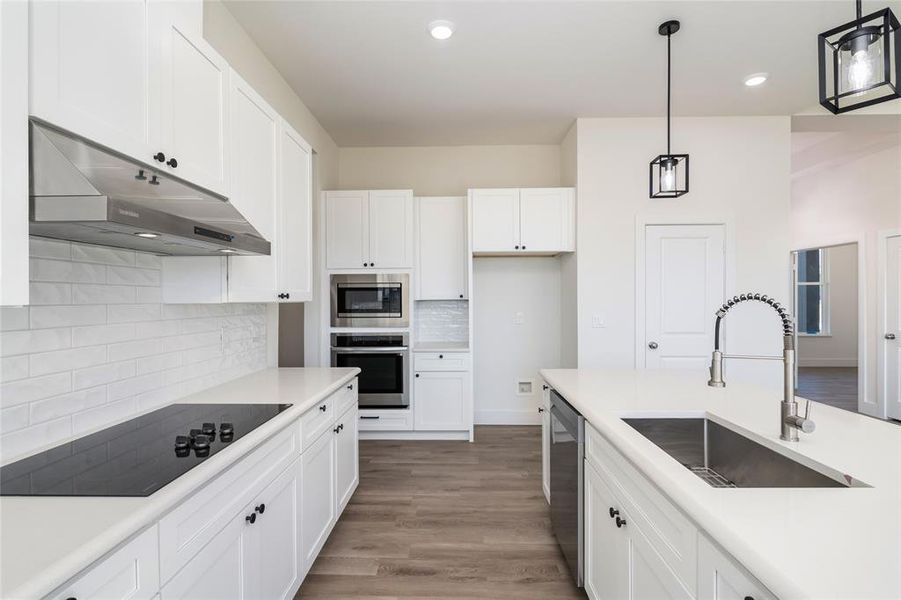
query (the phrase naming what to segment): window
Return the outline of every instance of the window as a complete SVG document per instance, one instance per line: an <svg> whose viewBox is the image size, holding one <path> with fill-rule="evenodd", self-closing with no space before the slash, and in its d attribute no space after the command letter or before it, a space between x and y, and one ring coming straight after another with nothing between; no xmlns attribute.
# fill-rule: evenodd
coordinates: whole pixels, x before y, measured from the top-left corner
<svg viewBox="0 0 901 600"><path fill-rule="evenodd" d="M814 249L796 252L796 293L797 303L796 326L799 335L822 336L829 335L829 311L828 268L825 249Z"/></svg>

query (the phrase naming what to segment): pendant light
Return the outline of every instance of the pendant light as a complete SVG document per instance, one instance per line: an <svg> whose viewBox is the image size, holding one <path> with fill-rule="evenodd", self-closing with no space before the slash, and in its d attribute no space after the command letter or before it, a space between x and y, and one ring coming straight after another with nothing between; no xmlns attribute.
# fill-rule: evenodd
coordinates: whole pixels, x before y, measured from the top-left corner
<svg viewBox="0 0 901 600"><path fill-rule="evenodd" d="M650 163L649 186L649 194L651 198L676 198L689 192L689 156L685 154L672 154L670 149L671 133L671 36L680 30L680 22L676 20L671 20L659 25L658 33L667 38L667 145L666 154L659 155Z"/></svg>
<svg viewBox="0 0 901 600"><path fill-rule="evenodd" d="M819 103L834 114L839 114L901 97L899 82L901 75L899 21L888 7L863 17L861 0L856 0L856 19L818 35Z"/></svg>

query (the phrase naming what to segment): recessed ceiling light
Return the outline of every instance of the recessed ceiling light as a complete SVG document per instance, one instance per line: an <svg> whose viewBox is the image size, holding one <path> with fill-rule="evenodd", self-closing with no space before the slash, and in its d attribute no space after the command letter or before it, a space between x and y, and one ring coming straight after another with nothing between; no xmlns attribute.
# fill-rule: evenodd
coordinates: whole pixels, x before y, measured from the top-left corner
<svg viewBox="0 0 901 600"><path fill-rule="evenodd" d="M755 73L745 77L744 84L749 87L755 87L760 85L767 81L768 77L768 73Z"/></svg>
<svg viewBox="0 0 901 600"><path fill-rule="evenodd" d="M428 27L429 32L432 37L438 40L445 40L451 37L454 32L454 27L452 21L442 20L431 21Z"/></svg>
<svg viewBox="0 0 901 600"><path fill-rule="evenodd" d="M150 239L160 237L160 234L155 233L151 232L137 232L133 235L135 235L139 237L146 238Z"/></svg>

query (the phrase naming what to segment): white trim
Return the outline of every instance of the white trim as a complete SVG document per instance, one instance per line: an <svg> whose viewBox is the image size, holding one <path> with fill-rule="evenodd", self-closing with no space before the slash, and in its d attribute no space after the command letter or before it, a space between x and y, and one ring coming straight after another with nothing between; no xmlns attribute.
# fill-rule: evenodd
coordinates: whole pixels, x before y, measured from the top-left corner
<svg viewBox="0 0 901 600"><path fill-rule="evenodd" d="M887 257L886 246L889 238L901 236L901 229L880 230L877 234L876 298L877 310L876 334L881 340L881 333L886 330L887 319L886 315ZM876 401L874 412L866 411L867 414L883 419L887 419L886 388L885 341L877 342L876 383Z"/></svg>
<svg viewBox="0 0 901 600"><path fill-rule="evenodd" d="M470 430L452 431L432 431L388 430L380 431L372 430L362 431L359 432L359 440L448 440L471 441Z"/></svg>
<svg viewBox="0 0 901 600"><path fill-rule="evenodd" d="M646 257L646 230L648 226L669 225L673 226L694 225L723 226L725 230L725 246L724 253L725 279L724 298L728 297L728 292L735 289L735 271L736 255L734 221L731 217L720 215L715 217L700 215L685 215L675 216L669 215L637 214L635 225L635 304L636 308L635 319L634 364L636 369L646 369L645 361L644 342L646 335L645 313L646 309L646 284L645 279ZM726 349L727 332L725 328L722 333L723 348Z"/></svg>
<svg viewBox="0 0 901 600"><path fill-rule="evenodd" d="M507 409L481 410L475 412L475 425L541 425L541 417L536 408L528 409Z"/></svg>

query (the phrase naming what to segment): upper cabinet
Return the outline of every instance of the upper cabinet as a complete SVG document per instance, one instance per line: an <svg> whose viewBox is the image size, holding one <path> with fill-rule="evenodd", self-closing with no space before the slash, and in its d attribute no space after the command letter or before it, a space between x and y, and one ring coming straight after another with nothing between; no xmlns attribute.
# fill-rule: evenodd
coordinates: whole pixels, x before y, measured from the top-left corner
<svg viewBox="0 0 901 600"><path fill-rule="evenodd" d="M413 261L413 195L411 190L374 190L370 191L336 191L323 193L326 215L326 261L328 269L393 268L411 268Z"/></svg>
<svg viewBox="0 0 901 600"><path fill-rule="evenodd" d="M472 229L472 248L474 254L524 254L547 255L575 251L575 209L574 190L570 188L533 188L529 189L482 189L470 190Z"/></svg>
<svg viewBox="0 0 901 600"><path fill-rule="evenodd" d="M466 203L466 197L416 197L415 214L416 266L416 300L444 300L463 299L468 297Z"/></svg>
<svg viewBox="0 0 901 600"><path fill-rule="evenodd" d="M312 299L312 259L313 253L312 238L312 149L299 134L282 121L280 134L277 215L277 226L276 230L278 297L279 301L290 302L308 301Z"/></svg>

